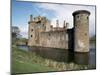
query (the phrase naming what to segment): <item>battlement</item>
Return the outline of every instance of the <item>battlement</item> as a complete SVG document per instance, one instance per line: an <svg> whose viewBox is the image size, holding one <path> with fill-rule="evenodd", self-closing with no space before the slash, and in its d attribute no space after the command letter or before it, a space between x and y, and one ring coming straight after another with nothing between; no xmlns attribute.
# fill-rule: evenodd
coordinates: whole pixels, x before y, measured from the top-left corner
<svg viewBox="0 0 100 75"><path fill-rule="evenodd" d="M78 10L74 12L73 13L72 15L74 16L78 14L83 14L84 13L90 15L90 12L86 10Z"/></svg>
<svg viewBox="0 0 100 75"><path fill-rule="evenodd" d="M68 23L64 20L63 27L59 27L59 20L56 20L56 27L53 27L53 25L51 25L50 20L48 20L46 17L42 16L39 15L39 16L33 18L33 16L32 15L30 15L30 21L27 23L31 25L35 25L35 28L37 26L39 27L40 26L40 29L41 27L45 27L43 31L63 31L66 30L67 31L67 27L70 24ZM46 28L48 28L46 29ZM41 30L41 29L40 30Z"/></svg>
<svg viewBox="0 0 100 75"><path fill-rule="evenodd" d="M32 14L31 16L30 14L30 19L28 23L30 24L31 23L42 23L49 22L49 20L45 17L39 15L39 16L33 18Z"/></svg>

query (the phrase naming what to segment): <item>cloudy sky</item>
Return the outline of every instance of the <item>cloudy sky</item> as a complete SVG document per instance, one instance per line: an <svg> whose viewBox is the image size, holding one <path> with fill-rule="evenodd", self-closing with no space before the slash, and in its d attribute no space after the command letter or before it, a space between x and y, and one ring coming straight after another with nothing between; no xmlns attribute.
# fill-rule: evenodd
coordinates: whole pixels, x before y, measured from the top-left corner
<svg viewBox="0 0 100 75"><path fill-rule="evenodd" d="M73 26L73 18L72 13L77 10L86 10L90 11L91 15L90 13L89 28L89 32L90 36L96 35L95 34L95 6L91 6L77 5L61 4L44 3L28 2L23 2L12 0L12 26L17 26L19 27L21 32L20 33L22 36L27 38L28 36L27 31L28 33L28 27L29 15L32 14L34 18L35 17L39 15L47 17L50 21L51 19L51 24L54 26L56 26L56 20L59 20L60 26L61 27L63 26L63 22L65 19L67 23L68 21L69 25L68 28L72 28Z"/></svg>

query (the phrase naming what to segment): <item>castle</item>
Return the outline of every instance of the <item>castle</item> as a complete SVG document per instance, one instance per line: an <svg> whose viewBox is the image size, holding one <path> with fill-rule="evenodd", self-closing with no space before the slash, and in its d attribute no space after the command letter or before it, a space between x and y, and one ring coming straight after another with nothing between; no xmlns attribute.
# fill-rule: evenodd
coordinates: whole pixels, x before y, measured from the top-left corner
<svg viewBox="0 0 100 75"><path fill-rule="evenodd" d="M46 17L38 16L33 18L32 14L31 16L30 14L30 21L28 22L29 26L28 31L28 46L32 46L45 47L53 48L68 49L74 49L75 52L89 52L89 18L90 12L85 10L79 10L74 12L73 11L73 15L74 27L72 29L68 29L68 27L67 29L68 23L65 21L64 20L63 27L59 27L59 22L60 21L56 20L56 27L53 27L53 25L51 25L50 20L49 21Z"/></svg>

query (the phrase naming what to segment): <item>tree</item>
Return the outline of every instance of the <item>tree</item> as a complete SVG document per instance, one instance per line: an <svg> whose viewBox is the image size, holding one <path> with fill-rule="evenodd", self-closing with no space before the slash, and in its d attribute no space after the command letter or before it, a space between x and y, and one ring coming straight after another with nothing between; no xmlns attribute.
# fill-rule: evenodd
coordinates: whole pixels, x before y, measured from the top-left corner
<svg viewBox="0 0 100 75"><path fill-rule="evenodd" d="M18 36L20 31L18 27L14 26L12 26L12 37L16 37L17 39L17 35Z"/></svg>
<svg viewBox="0 0 100 75"><path fill-rule="evenodd" d="M19 28L16 26L12 26L12 44L15 44L20 34L19 35L20 31Z"/></svg>

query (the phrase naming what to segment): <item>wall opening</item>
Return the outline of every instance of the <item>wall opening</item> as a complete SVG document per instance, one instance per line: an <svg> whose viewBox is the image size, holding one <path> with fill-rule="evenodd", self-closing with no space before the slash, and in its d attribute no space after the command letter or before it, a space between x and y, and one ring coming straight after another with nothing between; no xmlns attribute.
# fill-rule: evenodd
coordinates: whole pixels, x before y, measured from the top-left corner
<svg viewBox="0 0 100 75"><path fill-rule="evenodd" d="M33 29L30 30L33 31Z"/></svg>
<svg viewBox="0 0 100 75"><path fill-rule="evenodd" d="M32 35L31 36L32 38Z"/></svg>

